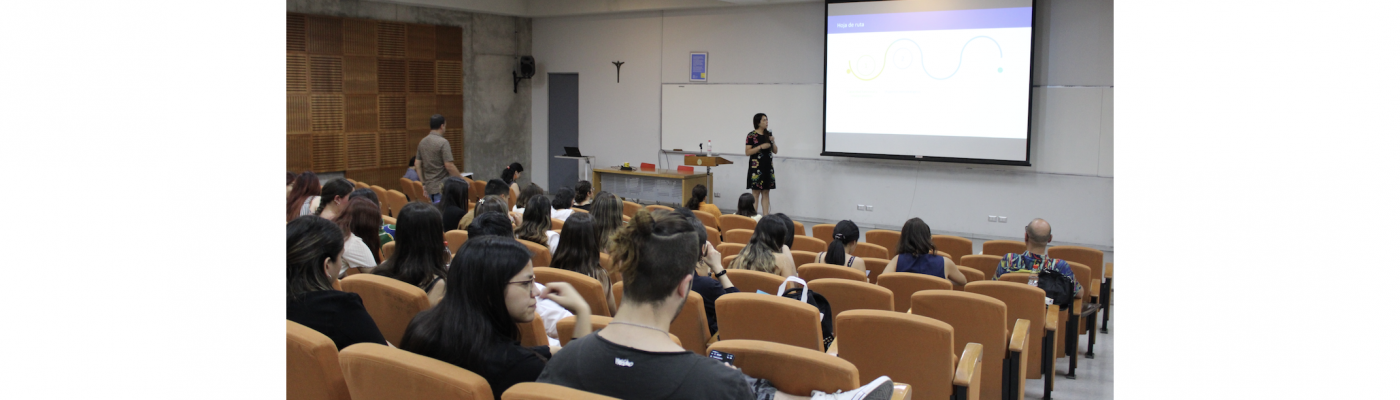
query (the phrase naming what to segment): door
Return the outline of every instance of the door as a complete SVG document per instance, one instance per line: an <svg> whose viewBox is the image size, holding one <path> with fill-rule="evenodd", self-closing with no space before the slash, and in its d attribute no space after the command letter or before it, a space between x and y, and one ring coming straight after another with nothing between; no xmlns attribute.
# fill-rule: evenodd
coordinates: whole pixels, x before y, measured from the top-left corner
<svg viewBox="0 0 1400 400"><path fill-rule="evenodd" d="M545 189L551 193L556 189L566 186L572 188L578 180L578 160L554 158L555 156L564 154L564 147L578 147L578 73L549 73L548 78L548 146L549 166L548 185ZM588 155L587 149L581 149L584 155Z"/></svg>

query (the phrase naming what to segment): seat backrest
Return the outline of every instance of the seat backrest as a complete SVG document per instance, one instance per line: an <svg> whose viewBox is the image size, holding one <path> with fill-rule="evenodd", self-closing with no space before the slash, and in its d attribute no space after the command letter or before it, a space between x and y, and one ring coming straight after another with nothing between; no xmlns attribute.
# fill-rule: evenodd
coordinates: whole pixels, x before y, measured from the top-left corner
<svg viewBox="0 0 1400 400"><path fill-rule="evenodd" d="M715 305L718 325L724 328L720 333L722 340L743 339L760 340L807 348L821 352L826 351L823 343L820 313L816 307L796 300L770 294L744 293L732 293L716 299ZM764 291L775 290L779 284L775 284Z"/></svg>
<svg viewBox="0 0 1400 400"><path fill-rule="evenodd" d="M723 243L747 244L752 237L754 231L750 229L733 229L726 231L722 236Z"/></svg>
<svg viewBox="0 0 1400 400"><path fill-rule="evenodd" d="M900 272L890 272L880 276L877 285L890 289L894 294L895 311L904 312L910 309L911 296L917 292L925 290L953 290L953 284L946 279L918 273Z"/></svg>
<svg viewBox="0 0 1400 400"><path fill-rule="evenodd" d="M861 242L857 242L856 245L851 254L858 257L873 257L877 258L890 259L891 257L886 247L869 243Z"/></svg>
<svg viewBox="0 0 1400 400"><path fill-rule="evenodd" d="M708 356L706 349L711 334L709 327L703 298L697 292L691 291L688 296L680 312L673 320L668 331L680 339L682 348L703 356Z"/></svg>
<svg viewBox="0 0 1400 400"><path fill-rule="evenodd" d="M1075 276L1074 275L1075 280L1082 288L1083 292L1083 298L1085 303L1089 302L1089 290L1092 279L1092 271L1090 267L1080 263L1071 261L1067 261L1067 262ZM1080 323L1081 328L1088 326L1083 323ZM1072 310L1078 314L1081 310Z"/></svg>
<svg viewBox="0 0 1400 400"><path fill-rule="evenodd" d="M312 329L289 320L285 323L287 327L287 347L286 386L288 399L330 400L350 400L349 392L338 363L338 352L335 344L330 338Z"/></svg>
<svg viewBox="0 0 1400 400"><path fill-rule="evenodd" d="M399 215L400 209L409 202L408 197L403 193L396 190L388 190L383 198L382 196L381 201L387 204L391 216L397 218Z"/></svg>
<svg viewBox="0 0 1400 400"><path fill-rule="evenodd" d="M1013 272L1004 274L995 281L1011 282L1021 284L1028 284L1030 278L1033 274L1026 272Z"/></svg>
<svg viewBox="0 0 1400 400"><path fill-rule="evenodd" d="M564 225L564 221L554 218L550 218L551 224L551 230L555 230L557 231L562 229Z"/></svg>
<svg viewBox="0 0 1400 400"><path fill-rule="evenodd" d="M964 256L972 253L972 240L958 236L946 235L932 235L931 239L936 249L947 253L949 258L951 258L956 264L961 265L960 260Z"/></svg>
<svg viewBox="0 0 1400 400"><path fill-rule="evenodd" d="M455 255L461 247L468 239L468 232L464 230L452 229L444 233L444 239L447 243L447 248Z"/></svg>
<svg viewBox="0 0 1400 400"><path fill-rule="evenodd" d="M418 181L412 181L411 183L413 187L413 193L411 193L412 197L416 200L422 202L432 204L431 198L426 197L424 191L424 187L422 183Z"/></svg>
<svg viewBox="0 0 1400 400"><path fill-rule="evenodd" d="M812 237L822 240L827 246L834 240L833 235L835 224L817 224L812 227ZM826 245L822 247L825 249Z"/></svg>
<svg viewBox="0 0 1400 400"><path fill-rule="evenodd" d="M718 230L719 226L719 221L718 217L706 211L697 210L693 210L693 214L695 215L697 219L701 221L704 226Z"/></svg>
<svg viewBox="0 0 1400 400"><path fill-rule="evenodd" d="M964 255L956 265L965 266L982 272L985 280L996 280L995 272L1000 261L1004 255L1000 256L988 255Z"/></svg>
<svg viewBox="0 0 1400 400"><path fill-rule="evenodd" d="M532 255L533 266L537 268L542 267L549 267L552 257L547 247L537 243L522 239L517 239L517 241L527 247Z"/></svg>
<svg viewBox="0 0 1400 400"><path fill-rule="evenodd" d="M942 321L952 326L954 330L954 348L962 349L969 343L978 343L983 345L983 365L981 373L980 397L988 399L999 399L1002 395L1002 367L1008 341L1007 312L1006 305L999 300L982 294L944 290L917 292L912 298L912 313Z"/></svg>
<svg viewBox="0 0 1400 400"><path fill-rule="evenodd" d="M1104 254L1101 250L1078 246L1056 246L1048 248L1047 255L1052 258L1062 259L1066 261L1076 262L1089 267L1092 273L1089 277L1091 279L1103 279ZM1084 288L1089 288L1086 284Z"/></svg>
<svg viewBox="0 0 1400 400"><path fill-rule="evenodd" d="M806 281L825 278L845 279L855 281L866 282L866 275L860 271L850 267L816 263L811 263L798 266L797 271L799 277Z"/></svg>
<svg viewBox="0 0 1400 400"><path fill-rule="evenodd" d="M733 259L737 258L737 255L731 255L729 256L724 256L722 259L722 267L726 269L729 269Z"/></svg>
<svg viewBox="0 0 1400 400"><path fill-rule="evenodd" d="M535 280L540 283L564 282L569 284L580 294L591 309L591 314L597 316L611 316L606 299L606 291L612 288L604 288L598 279L576 272L557 268L541 267L534 267Z"/></svg>
<svg viewBox="0 0 1400 400"><path fill-rule="evenodd" d="M494 398L490 385L484 378L467 370L445 362L403 350L375 344L361 343L344 348L339 354L340 367L346 379L351 397L356 400L425 399L455 399L488 400Z"/></svg>
<svg viewBox="0 0 1400 400"><path fill-rule="evenodd" d="M836 324L841 332L838 357L849 361L859 369L862 382L868 382L881 376L887 376L894 381L914 386L913 399L924 400L945 400L951 397L954 372L957 356L954 350L954 328L947 323L929 317L890 311L868 310L854 310L837 316Z"/></svg>
<svg viewBox="0 0 1400 400"><path fill-rule="evenodd" d="M661 205L648 205L644 207L651 212L655 212L658 210L674 211L674 208L672 207Z"/></svg>
<svg viewBox="0 0 1400 400"><path fill-rule="evenodd" d="M865 242L877 245L884 247L887 251L893 249L898 249L898 244L901 236L901 232L897 231L878 229L873 229L865 232ZM881 258L890 258L887 256Z"/></svg>
<svg viewBox="0 0 1400 400"><path fill-rule="evenodd" d="M745 245L744 243L722 243L716 246L716 248L720 253L722 258L738 254L742 250Z"/></svg>
<svg viewBox="0 0 1400 400"><path fill-rule="evenodd" d="M630 217L634 216L638 210L642 209L642 205L634 202L623 200L623 212L624 216Z"/></svg>
<svg viewBox="0 0 1400 400"><path fill-rule="evenodd" d="M579 213L588 214L591 213L587 210L581 208L575 207L571 207L571 211Z"/></svg>
<svg viewBox="0 0 1400 400"><path fill-rule="evenodd" d="M545 329L542 316L537 313L532 321L524 323L517 323L517 326L520 331L521 339L521 346L529 347L549 345L546 329Z"/></svg>
<svg viewBox="0 0 1400 400"><path fill-rule="evenodd" d="M817 253L827 251L828 243L813 237L805 236L794 236L794 241L791 250L799 250Z"/></svg>
<svg viewBox="0 0 1400 400"><path fill-rule="evenodd" d="M707 235L707 239L708 243L712 246L717 246L722 243L720 233L717 229L709 226L705 226L705 230Z"/></svg>
<svg viewBox="0 0 1400 400"><path fill-rule="evenodd" d="M393 241L391 241L382 245L380 251L382 261L383 260L388 260L392 255L397 244Z"/></svg>
<svg viewBox="0 0 1400 400"><path fill-rule="evenodd" d="M556 322L556 330L561 346L567 345L573 339L572 334L577 324L577 316L571 315ZM613 319L609 317L594 315L590 317L590 323L592 326L592 331L597 331L606 327Z"/></svg>
<svg viewBox="0 0 1400 400"><path fill-rule="evenodd" d="M386 189L377 185L372 185L368 188L377 195L376 196L379 201L382 215L389 215L390 213L387 202L385 200L387 193Z"/></svg>
<svg viewBox="0 0 1400 400"><path fill-rule="evenodd" d="M363 182L355 182L354 185L356 189L368 189L370 185L368 185Z"/></svg>
<svg viewBox="0 0 1400 400"><path fill-rule="evenodd" d="M981 271L964 266L959 265L958 268L965 278L968 283L985 280L985 276ZM954 290L962 291L965 290L965 285L957 284L956 282L952 282L954 285Z"/></svg>
<svg viewBox="0 0 1400 400"><path fill-rule="evenodd" d="M792 221L794 226L793 229L795 236L808 236L804 225L800 222L796 221Z"/></svg>
<svg viewBox="0 0 1400 400"><path fill-rule="evenodd" d="M599 256L600 260L600 266L605 270L609 271L610 282L621 282L622 278L621 271L613 270L611 258L608 254L600 252Z"/></svg>
<svg viewBox="0 0 1400 400"><path fill-rule="evenodd" d="M563 386L537 382L523 382L514 385L502 393L501 400L545 400L566 399L589 400L607 400L616 398L596 394Z"/></svg>
<svg viewBox="0 0 1400 400"><path fill-rule="evenodd" d="M404 194L410 196L411 199L416 199L417 196L414 195L414 190L413 181L407 178L402 177L399 178L400 188Z"/></svg>
<svg viewBox="0 0 1400 400"><path fill-rule="evenodd" d="M728 232L733 229L744 229L753 230L756 226L756 222L753 218L734 214L726 214L718 217L721 230L722 236L728 236Z"/></svg>
<svg viewBox="0 0 1400 400"><path fill-rule="evenodd" d="M817 279L807 281L811 290L822 294L829 304L833 316L840 316L844 311L864 309L892 311L894 304L894 296L892 291L887 288L864 282L845 279ZM839 334L839 328L833 325L833 333Z"/></svg>
<svg viewBox="0 0 1400 400"><path fill-rule="evenodd" d="M861 258L865 264L866 268L870 272L867 277L870 283L878 283L878 279L886 267L889 261L888 259L868 257L861 257Z"/></svg>
<svg viewBox="0 0 1400 400"><path fill-rule="evenodd" d="M754 293L759 289L772 296L775 290L784 283L784 278L771 273L749 270L731 269L727 269L726 277L727 275L736 288L743 292Z"/></svg>
<svg viewBox="0 0 1400 400"><path fill-rule="evenodd" d="M837 357L833 357L820 351L790 345L752 340L726 339L715 343L708 348L734 355L733 365L742 370L745 375L756 378L769 380L777 390L786 393L808 394L815 390L830 393L853 390L859 387L862 381L856 366L850 362Z"/></svg>
<svg viewBox="0 0 1400 400"><path fill-rule="evenodd" d="M619 280L613 282L612 287L614 302L616 306L620 308L621 303L623 299L624 289L623 281Z"/></svg>
<svg viewBox="0 0 1400 400"><path fill-rule="evenodd" d="M818 262L815 252L794 249L790 252L794 261L794 265L803 265Z"/></svg>
<svg viewBox="0 0 1400 400"><path fill-rule="evenodd" d="M372 317L384 337L389 343L398 346L409 322L420 312L429 308L427 292L413 285L392 278L371 274L357 274L341 280L342 290L358 294L361 298L368 314Z"/></svg>
<svg viewBox="0 0 1400 400"><path fill-rule="evenodd" d="M1026 251L1026 244L1022 241L1000 240L990 240L983 243L981 254L985 255L994 256L999 259L1009 253L1019 254Z"/></svg>
<svg viewBox="0 0 1400 400"><path fill-rule="evenodd" d="M966 292L985 295L1002 301L1007 306L1007 316L1006 325L1007 329L1013 329L1017 319L1023 319L1030 322L1027 340L1027 357L1030 361L1027 366L1027 377L1033 379L1040 376L1041 370L1040 364L1042 347L1041 342L1044 335L1044 328L1046 308L1044 301L1045 293L1042 289L1025 284L1001 281L980 281L967 284Z"/></svg>
<svg viewBox="0 0 1400 400"><path fill-rule="evenodd" d="M469 203L474 204L485 196L484 192L488 182L484 180L474 180L470 182L471 186L469 190Z"/></svg>

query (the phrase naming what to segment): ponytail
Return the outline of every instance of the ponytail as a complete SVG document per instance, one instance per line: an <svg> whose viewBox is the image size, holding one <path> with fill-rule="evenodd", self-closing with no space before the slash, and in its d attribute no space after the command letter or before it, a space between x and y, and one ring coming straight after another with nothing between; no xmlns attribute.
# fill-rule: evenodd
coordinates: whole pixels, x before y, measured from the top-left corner
<svg viewBox="0 0 1400 400"><path fill-rule="evenodd" d="M609 245L609 254L612 259L611 267L609 273L617 272L624 277L624 287L630 285L635 278L640 261L642 248L651 235L654 218L650 211L646 209L640 209L626 226L617 231Z"/></svg>
<svg viewBox="0 0 1400 400"><path fill-rule="evenodd" d="M836 224L833 230L833 239L829 246L823 262L827 264L840 265L844 265L846 261L845 245L854 242L859 237L859 229L851 220L842 220Z"/></svg>
<svg viewBox="0 0 1400 400"><path fill-rule="evenodd" d="M844 243L838 240L833 240L829 245L823 261L825 264L840 265L844 265L846 255L844 249Z"/></svg>
<svg viewBox="0 0 1400 400"><path fill-rule="evenodd" d="M698 185L693 188L690 200L686 203L685 208L692 210L699 210L701 204L708 195L708 189L703 185Z"/></svg>
<svg viewBox="0 0 1400 400"><path fill-rule="evenodd" d="M348 196L354 190L354 186L349 181L342 178L338 178L329 182L321 188L321 201L317 209L315 210L313 215L320 216L328 203L333 202L336 197L341 197Z"/></svg>

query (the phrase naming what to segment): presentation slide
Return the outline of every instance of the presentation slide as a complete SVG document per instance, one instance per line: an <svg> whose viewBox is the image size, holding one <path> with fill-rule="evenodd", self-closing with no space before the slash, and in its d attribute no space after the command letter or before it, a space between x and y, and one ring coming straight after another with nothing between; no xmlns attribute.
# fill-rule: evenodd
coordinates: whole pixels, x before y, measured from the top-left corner
<svg viewBox="0 0 1400 400"><path fill-rule="evenodd" d="M902 0L837 3L827 4L824 155L867 156L875 157L910 156L946 161L1028 165L1033 7L1031 0Z"/></svg>

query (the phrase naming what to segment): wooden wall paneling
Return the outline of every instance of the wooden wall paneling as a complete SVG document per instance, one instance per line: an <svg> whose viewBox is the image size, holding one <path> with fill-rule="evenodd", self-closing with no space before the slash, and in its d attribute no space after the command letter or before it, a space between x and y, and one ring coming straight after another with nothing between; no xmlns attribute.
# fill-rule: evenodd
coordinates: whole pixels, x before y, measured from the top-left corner
<svg viewBox="0 0 1400 400"><path fill-rule="evenodd" d="M406 131L405 140L405 147L407 156L410 157L416 155L417 148L422 139L430 133L424 128L423 130L412 130ZM404 162L406 166L407 157Z"/></svg>
<svg viewBox="0 0 1400 400"><path fill-rule="evenodd" d="M287 51L292 52L303 52L307 51L307 37L306 16L298 14L287 14L286 18L287 32Z"/></svg>
<svg viewBox="0 0 1400 400"><path fill-rule="evenodd" d="M377 66L379 61L374 57L345 56L343 60L343 66L344 84L343 93L370 94L378 92Z"/></svg>
<svg viewBox="0 0 1400 400"><path fill-rule="evenodd" d="M333 132L329 133L311 133L313 172L329 172L342 171L346 170L345 141L345 134L341 132Z"/></svg>
<svg viewBox="0 0 1400 400"><path fill-rule="evenodd" d="M437 109L436 102L436 96L429 94L425 95L415 94L411 94L407 96L407 120L406 129L411 132L414 131L427 131L430 127L430 119L432 115L442 113Z"/></svg>
<svg viewBox="0 0 1400 400"><path fill-rule="evenodd" d="M304 93L287 93L287 133L306 133L311 131L311 108L309 95Z"/></svg>
<svg viewBox="0 0 1400 400"><path fill-rule="evenodd" d="M406 135L404 131L382 131L378 133L380 154L380 167L404 167L408 166L408 161L416 151L416 142L414 148L408 148L406 145ZM391 186L383 186L388 188Z"/></svg>
<svg viewBox="0 0 1400 400"><path fill-rule="evenodd" d="M376 45L378 36L377 33L378 22L370 20L356 19L345 19L343 22L343 41L344 55L349 56L364 56L373 57L377 56L377 52Z"/></svg>
<svg viewBox="0 0 1400 400"><path fill-rule="evenodd" d="M445 118L448 129L464 127L463 117L464 113L463 100L463 95L441 95L437 95L436 113L442 114Z"/></svg>
<svg viewBox="0 0 1400 400"><path fill-rule="evenodd" d="M311 94L311 127L313 132L344 132L345 110L344 95L337 93L335 94Z"/></svg>
<svg viewBox="0 0 1400 400"><path fill-rule="evenodd" d="M378 39L377 42L377 56L383 58L405 58L407 37L406 36L406 24L394 22L379 22L376 34Z"/></svg>
<svg viewBox="0 0 1400 400"><path fill-rule="evenodd" d="M373 94L345 94L345 126L344 130L347 132L376 132L379 130L378 119L378 96Z"/></svg>
<svg viewBox="0 0 1400 400"><path fill-rule="evenodd" d="M404 95L395 95L381 94L378 96L379 110L378 122L380 131L403 131L406 127L406 100Z"/></svg>
<svg viewBox="0 0 1400 400"><path fill-rule="evenodd" d="M437 60L462 61L462 53L463 43L462 39L463 31L460 27L448 26L436 26L436 38L437 46L436 50Z"/></svg>
<svg viewBox="0 0 1400 400"><path fill-rule="evenodd" d="M436 78L437 82L436 89L436 93L441 94L455 94L460 96L463 92L463 65L461 61L436 61Z"/></svg>
<svg viewBox="0 0 1400 400"><path fill-rule="evenodd" d="M437 56L436 27L432 25L407 24L407 50L404 56L411 59L435 60Z"/></svg>
<svg viewBox="0 0 1400 400"><path fill-rule="evenodd" d="M464 130L460 128L449 128L444 133L444 135L451 145L454 163L458 168L459 171L463 171L464 149Z"/></svg>
<svg viewBox="0 0 1400 400"><path fill-rule="evenodd" d="M382 94L387 93L407 93L407 68L406 60L402 59L393 59L379 58L377 61L377 78L378 92Z"/></svg>
<svg viewBox="0 0 1400 400"><path fill-rule="evenodd" d="M287 53L286 58L286 88L288 92L305 92L309 91L309 63L306 54Z"/></svg>
<svg viewBox="0 0 1400 400"><path fill-rule="evenodd" d="M342 43L342 19L335 17L311 16L308 19L308 51L313 54L334 55L339 55L343 54Z"/></svg>
<svg viewBox="0 0 1400 400"><path fill-rule="evenodd" d="M311 92L326 93L339 93L343 92L343 62L340 56L329 56L311 55L309 58L309 75Z"/></svg>
<svg viewBox="0 0 1400 400"><path fill-rule="evenodd" d="M356 170L378 168L378 136L376 132L364 132L360 133L346 133L346 170Z"/></svg>
<svg viewBox="0 0 1400 400"><path fill-rule="evenodd" d="M435 75L436 69L435 61L429 60L421 60L407 59L408 75L408 89L410 93L435 93L437 84Z"/></svg>
<svg viewBox="0 0 1400 400"><path fill-rule="evenodd" d="M286 135L287 165L287 170L296 173L313 170L311 149L312 147L312 135L305 133L292 134L290 133Z"/></svg>

